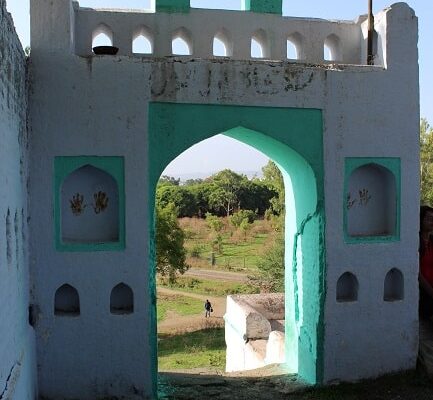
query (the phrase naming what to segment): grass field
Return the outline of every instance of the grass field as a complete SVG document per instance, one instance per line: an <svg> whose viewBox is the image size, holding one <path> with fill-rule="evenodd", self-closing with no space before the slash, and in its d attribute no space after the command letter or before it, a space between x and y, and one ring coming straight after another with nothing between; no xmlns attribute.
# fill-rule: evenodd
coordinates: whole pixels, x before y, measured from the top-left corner
<svg viewBox="0 0 433 400"><path fill-rule="evenodd" d="M157 321L160 322L164 320L170 311L182 316L193 315L202 313L203 309L203 302L200 300L185 296L177 295L168 295L158 294L157 299Z"/></svg>
<svg viewBox="0 0 433 400"><path fill-rule="evenodd" d="M175 283L169 284L161 280L158 280L158 285L164 286L169 288L186 292L212 296L226 296L232 294L247 294L258 293L258 288L252 286L247 284L226 281L218 280L213 280L199 279L197 278L180 276Z"/></svg>
<svg viewBox="0 0 433 400"><path fill-rule="evenodd" d="M207 268L211 267L226 270L240 272L253 272L257 270L257 262L265 250L272 245L275 239L275 233L270 222L265 220L255 220L246 233L235 227L225 218L220 218L223 222L223 228L220 233L222 239L220 251L215 249L212 243L215 239L216 235L208 226L205 219L193 218L181 218L178 222L186 235L185 247L188 253L187 263L195 268ZM211 258L212 251L214 253L216 265L212 266Z"/></svg>
<svg viewBox="0 0 433 400"><path fill-rule="evenodd" d="M158 346L158 366L161 371L168 370L202 368L212 368L223 371L225 367L225 352L226 348L224 336L224 328L210 328L193 332L176 335L160 335Z"/></svg>

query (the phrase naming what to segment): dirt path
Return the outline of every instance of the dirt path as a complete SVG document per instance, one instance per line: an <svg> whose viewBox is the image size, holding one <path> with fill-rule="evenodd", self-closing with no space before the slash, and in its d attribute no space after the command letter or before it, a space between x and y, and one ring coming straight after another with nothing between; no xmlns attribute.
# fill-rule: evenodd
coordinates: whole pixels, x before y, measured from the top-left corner
<svg viewBox="0 0 433 400"><path fill-rule="evenodd" d="M248 277L245 273L231 272L227 271L211 270L203 269L191 268L183 275L187 276L201 278L211 280L220 280L232 282L238 282L243 283L248 281Z"/></svg>
<svg viewBox="0 0 433 400"><path fill-rule="evenodd" d="M180 295L198 299L203 301L203 313L198 315L186 316L181 316L173 312L169 312L164 320L158 324L158 333L165 334L169 334L194 331L200 329L211 326L213 327L224 326L224 322L223 317L225 313L226 305L226 297L207 296L159 287L158 287L156 292L166 295ZM208 298L212 305L214 311L209 319L204 317L204 302Z"/></svg>

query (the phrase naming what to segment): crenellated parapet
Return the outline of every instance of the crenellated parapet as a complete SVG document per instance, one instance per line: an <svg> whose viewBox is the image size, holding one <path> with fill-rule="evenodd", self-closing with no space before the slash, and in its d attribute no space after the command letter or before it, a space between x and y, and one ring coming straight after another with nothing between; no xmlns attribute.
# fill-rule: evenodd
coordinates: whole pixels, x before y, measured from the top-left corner
<svg viewBox="0 0 433 400"><path fill-rule="evenodd" d="M32 0L32 50L62 50L81 56L91 56L94 39L103 33L111 45L117 47L119 56L154 57L186 56L203 59L218 58L214 51L214 41L218 40L224 47L223 56L228 59L242 60L265 59L313 64L332 63L367 65L367 16L361 16L353 21L341 21L306 18L286 17L281 15L281 1L256 2L252 0L244 2L244 11L196 9L190 8L189 1L160 0L149 10L94 9L80 7L78 2L59 0L54 3L47 0ZM375 65L385 67L406 60L408 55L416 56L416 41L417 24L415 14L406 4L398 3L376 15L374 43ZM138 38L148 42L146 54L134 51L134 43ZM181 39L186 50L179 54L172 43Z"/></svg>

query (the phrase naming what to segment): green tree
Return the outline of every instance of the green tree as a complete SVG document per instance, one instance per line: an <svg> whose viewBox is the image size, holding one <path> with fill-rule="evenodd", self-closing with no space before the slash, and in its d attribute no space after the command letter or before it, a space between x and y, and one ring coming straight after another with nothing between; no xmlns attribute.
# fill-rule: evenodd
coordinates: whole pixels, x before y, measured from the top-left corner
<svg viewBox="0 0 433 400"><path fill-rule="evenodd" d="M178 217L191 217L197 214L197 210L196 199L194 193L187 187L164 183L157 186L156 195L156 203L162 207L166 207L170 203L174 204L178 212Z"/></svg>
<svg viewBox="0 0 433 400"><path fill-rule="evenodd" d="M246 176L238 174L228 169L225 169L212 176L210 180L213 186L212 190L209 196L209 202L210 206L217 210L219 209L223 209L228 217L236 209L240 208L240 200L239 196L241 189L248 181Z"/></svg>
<svg viewBox="0 0 433 400"><path fill-rule="evenodd" d="M185 235L178 223L177 214L177 210L173 204L170 204L165 207L156 206L156 265L157 273L164 277L167 277L170 283L174 283L178 274L182 274L186 272L189 267L186 261L186 252L184 245Z"/></svg>
<svg viewBox="0 0 433 400"><path fill-rule="evenodd" d="M253 211L249 210L240 210L236 212L230 217L230 222L231 222L233 226L239 228L245 219L247 223L251 224L255 221L256 217L256 215Z"/></svg>
<svg viewBox="0 0 433 400"><path fill-rule="evenodd" d="M218 217L211 214L212 213L207 213L206 216L206 222L209 227L216 233L220 233L224 226L224 223L221 218Z"/></svg>
<svg viewBox="0 0 433 400"><path fill-rule="evenodd" d="M270 160L266 166L262 168L263 176L263 181L266 186L275 193L274 197L270 201L271 206L270 209L274 214L279 215L284 215L285 209L285 196L284 181L283 176L281 172L275 163Z"/></svg>
<svg viewBox="0 0 433 400"><path fill-rule="evenodd" d="M426 204L433 205L433 128L429 124L426 119L422 118L420 124L420 163L421 197L421 204Z"/></svg>
<svg viewBox="0 0 433 400"><path fill-rule="evenodd" d="M250 278L253 284L257 285L264 292L284 292L284 270L285 272L284 263L284 241L279 237L272 246L260 259L257 266L258 268L258 273L254 276Z"/></svg>

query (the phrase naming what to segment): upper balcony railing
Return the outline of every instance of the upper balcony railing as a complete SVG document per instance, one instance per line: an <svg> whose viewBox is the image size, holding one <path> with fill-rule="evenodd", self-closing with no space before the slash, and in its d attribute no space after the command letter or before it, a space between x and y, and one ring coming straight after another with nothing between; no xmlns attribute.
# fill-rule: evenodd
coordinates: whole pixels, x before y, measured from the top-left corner
<svg viewBox="0 0 433 400"><path fill-rule="evenodd" d="M222 56L243 60L256 59L289 60L312 63L334 62L350 64L362 64L362 32L360 23L349 21L333 21L287 17L281 17L281 0L274 1L248 2L245 8L258 11L257 4L261 5L258 12L195 9L189 8L189 0L175 2L176 7L172 8L173 1L164 0L156 4L156 12L132 10L131 11L81 8L75 3L75 51L77 55L91 56L95 38L104 35L107 43L119 48L119 55L134 55L160 57L179 55L186 55L201 58L210 58ZM141 49L135 45L141 41Z"/></svg>
<svg viewBox="0 0 433 400"><path fill-rule="evenodd" d="M96 9L80 7L78 2L70 0L31 0L32 12L32 51L35 56L38 51L69 51L79 56L92 56L95 43L102 35L109 44L118 48L118 56L156 57L185 56L204 59L221 58L239 60L288 60L311 64L333 63L367 65L367 16L362 16L353 21L338 21L309 18L286 17L281 15L282 0L244 0L244 11L196 9L189 7L189 0L157 0L152 10L132 10ZM375 16L374 65L389 68L391 64L407 67L407 59L417 61L417 20L413 11L405 3L397 3Z"/></svg>

